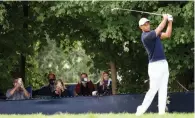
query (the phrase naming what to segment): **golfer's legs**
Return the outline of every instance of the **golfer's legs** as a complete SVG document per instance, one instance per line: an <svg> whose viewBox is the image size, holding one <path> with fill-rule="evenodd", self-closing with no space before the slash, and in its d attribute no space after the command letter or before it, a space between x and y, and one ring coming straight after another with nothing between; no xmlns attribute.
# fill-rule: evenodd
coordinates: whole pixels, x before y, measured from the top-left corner
<svg viewBox="0 0 195 118"><path fill-rule="evenodd" d="M158 104L159 114L164 114L165 112L166 104L167 96L167 92L168 82L169 74L168 65L169 64L165 63L165 69L163 70L165 70L164 74L162 78L161 84L158 92Z"/></svg>
<svg viewBox="0 0 195 118"><path fill-rule="evenodd" d="M162 76L162 71L161 71L162 69L157 65L160 65L156 62L157 63L150 64L149 67L148 74L149 72L150 82L150 87L147 93L146 94L144 99L142 105L138 107L137 112L137 114L143 114L145 111L146 113L146 111L152 102L154 97L158 90L160 86L161 82L160 80Z"/></svg>
<svg viewBox="0 0 195 118"><path fill-rule="evenodd" d="M143 113L146 112L146 111L152 102L154 98L154 96L155 96L157 92L159 87L158 86L158 82L156 80L158 79L154 78L153 77L154 80L151 79L150 82L151 80L150 84L150 88L146 94L142 104L141 107L142 107L141 110Z"/></svg>

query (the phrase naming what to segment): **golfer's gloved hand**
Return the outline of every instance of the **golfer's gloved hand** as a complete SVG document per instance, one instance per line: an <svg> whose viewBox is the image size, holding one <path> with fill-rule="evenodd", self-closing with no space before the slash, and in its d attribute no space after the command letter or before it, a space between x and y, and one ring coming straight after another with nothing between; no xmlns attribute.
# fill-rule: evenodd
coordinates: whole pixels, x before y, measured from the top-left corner
<svg viewBox="0 0 195 118"><path fill-rule="evenodd" d="M169 14L167 14L168 16L168 21L173 21L173 16Z"/></svg>

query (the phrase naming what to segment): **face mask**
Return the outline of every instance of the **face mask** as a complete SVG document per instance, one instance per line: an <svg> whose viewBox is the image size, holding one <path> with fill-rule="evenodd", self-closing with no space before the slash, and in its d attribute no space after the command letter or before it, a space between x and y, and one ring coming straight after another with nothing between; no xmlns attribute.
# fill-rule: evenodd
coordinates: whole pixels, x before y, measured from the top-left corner
<svg viewBox="0 0 195 118"><path fill-rule="evenodd" d="M87 78L84 78L84 81L87 82Z"/></svg>
<svg viewBox="0 0 195 118"><path fill-rule="evenodd" d="M55 79L50 79L49 82L50 85L54 85L55 81Z"/></svg>
<svg viewBox="0 0 195 118"><path fill-rule="evenodd" d="M82 83L83 82L87 82L87 78L81 78Z"/></svg>

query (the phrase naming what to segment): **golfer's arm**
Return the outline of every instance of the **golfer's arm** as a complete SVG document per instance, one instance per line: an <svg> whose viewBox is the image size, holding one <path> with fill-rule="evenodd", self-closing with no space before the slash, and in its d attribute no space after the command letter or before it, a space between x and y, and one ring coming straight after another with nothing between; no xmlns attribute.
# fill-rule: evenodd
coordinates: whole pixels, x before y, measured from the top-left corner
<svg viewBox="0 0 195 118"><path fill-rule="evenodd" d="M167 19L163 19L161 23L159 25L155 30L156 34L156 36L159 36L162 31L166 25Z"/></svg>
<svg viewBox="0 0 195 118"><path fill-rule="evenodd" d="M169 20L168 25L166 32L164 32L162 33L160 38L163 39L170 38L172 33L172 21L170 21Z"/></svg>

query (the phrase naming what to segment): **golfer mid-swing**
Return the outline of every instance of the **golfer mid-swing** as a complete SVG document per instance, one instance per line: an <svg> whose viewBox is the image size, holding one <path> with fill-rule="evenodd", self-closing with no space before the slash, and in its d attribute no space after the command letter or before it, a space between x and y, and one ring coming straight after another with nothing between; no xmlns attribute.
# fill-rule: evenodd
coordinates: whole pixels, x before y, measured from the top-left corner
<svg viewBox="0 0 195 118"><path fill-rule="evenodd" d="M150 80L150 87L144 98L143 102L137 109L136 115L139 116L146 112L146 111L150 105L154 97L158 90L158 107L159 113L160 115L165 114L166 103L167 95L167 90L169 74L168 63L167 63L163 48L163 46L161 43L161 39L169 38L171 36L172 30L172 24L173 18L172 16L168 14L165 14L164 13L162 22L159 25L155 30L150 30L150 22L149 20L145 18L141 18L139 22L139 26L141 29L143 33L142 32L141 39L143 44L148 54L149 60L148 68L148 72ZM168 26L166 30L166 32L162 32L162 31L166 25L166 24L168 20Z"/></svg>

